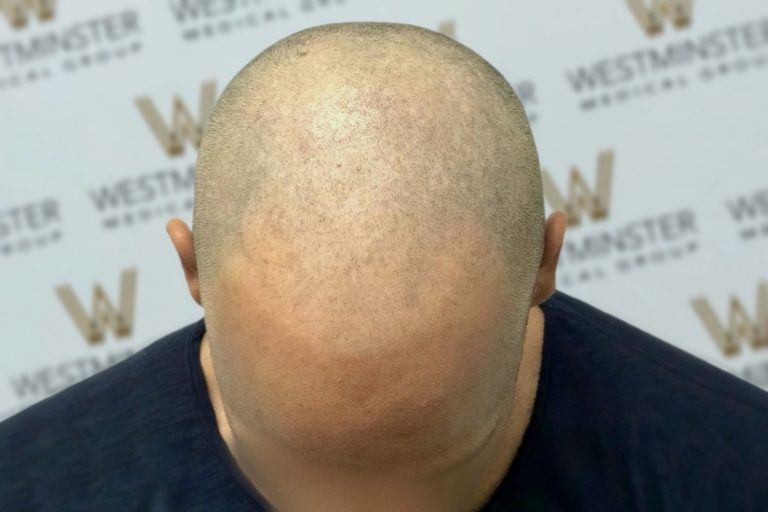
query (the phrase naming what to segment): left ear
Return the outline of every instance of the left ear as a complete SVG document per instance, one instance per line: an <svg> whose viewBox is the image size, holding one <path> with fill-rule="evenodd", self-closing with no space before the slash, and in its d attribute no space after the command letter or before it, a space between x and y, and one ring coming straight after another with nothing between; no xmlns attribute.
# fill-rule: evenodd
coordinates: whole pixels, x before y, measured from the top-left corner
<svg viewBox="0 0 768 512"><path fill-rule="evenodd" d="M199 282L197 264L194 249L193 236L191 231L185 222L177 218L172 218L166 225L166 230L179 257L190 294L197 303L202 306L199 287Z"/></svg>

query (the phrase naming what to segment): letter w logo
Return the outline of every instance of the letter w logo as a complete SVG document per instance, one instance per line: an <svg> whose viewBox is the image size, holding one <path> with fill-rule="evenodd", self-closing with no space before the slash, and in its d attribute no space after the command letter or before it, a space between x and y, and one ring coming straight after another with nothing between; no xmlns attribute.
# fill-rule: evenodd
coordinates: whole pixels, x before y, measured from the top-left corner
<svg viewBox="0 0 768 512"><path fill-rule="evenodd" d="M730 300L728 323L727 327L722 325L706 297L697 297L691 300L691 304L706 328L718 346L726 356L732 356L740 353L740 344L745 340L755 349L768 347L768 281L758 284L757 311L756 319L752 319L739 299L733 295Z"/></svg>
<svg viewBox="0 0 768 512"><path fill-rule="evenodd" d="M150 98L146 96L137 98L135 102L140 112L152 130L158 141L169 157L181 155L184 151L184 139L188 140L196 150L199 147L204 128L215 103L216 97L216 86L215 81L209 81L202 84L199 102L199 115L196 120L187 106L178 96L174 96L170 127L165 121Z"/></svg>
<svg viewBox="0 0 768 512"><path fill-rule="evenodd" d="M119 309L115 307L99 284L95 285L93 293L91 313L89 315L69 285L62 285L56 288L56 292L78 329L89 344L95 345L103 341L107 329L111 330L116 338L120 338L130 336L133 330L134 310L137 274L135 269L127 269L122 272L119 296Z"/></svg>
<svg viewBox="0 0 768 512"><path fill-rule="evenodd" d="M648 35L655 35L659 34L663 31L664 17L668 18L676 28L682 28L690 25L693 8L693 0L652 0L649 6L646 0L627 0L629 7L642 27L643 27Z"/></svg>
<svg viewBox="0 0 768 512"><path fill-rule="evenodd" d="M594 192L590 189L577 167L572 167L570 171L568 195L567 201L563 196L555 184L553 179L547 171L542 169L542 181L544 195L553 209L566 213L568 226L575 226L581 223L581 214L584 210L594 221L607 218L610 200L610 192L613 170L614 154L612 150L602 152L598 156L596 186Z"/></svg>
<svg viewBox="0 0 768 512"><path fill-rule="evenodd" d="M13 28L17 29L25 27L27 25L30 12L34 13L40 21L47 21L53 19L55 12L56 0L0 0L0 10L6 17Z"/></svg>

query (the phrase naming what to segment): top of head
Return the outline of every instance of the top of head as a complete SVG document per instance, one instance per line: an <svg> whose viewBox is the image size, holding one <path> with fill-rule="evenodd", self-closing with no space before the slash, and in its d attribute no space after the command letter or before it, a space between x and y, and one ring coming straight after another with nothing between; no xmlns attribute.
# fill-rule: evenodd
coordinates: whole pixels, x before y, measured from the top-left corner
<svg viewBox="0 0 768 512"><path fill-rule="evenodd" d="M319 26L297 32L268 47L241 70L222 93L204 133L198 159L194 220L194 239L206 315L225 315L227 296L217 294L219 277L253 288L296 339L312 337L348 355L387 350L393 367L415 356L401 349L404 338L431 339L450 330L468 340L481 331L494 341L502 323L488 321L502 311L510 320L510 336L521 337L543 245L543 207L537 154L525 113L513 90L497 70L476 53L445 35L412 25L374 22L350 22ZM399 404L381 425L403 416L403 396L386 402ZM489 361L501 359L492 355L475 365L477 375L488 372ZM474 350L467 340L462 349L444 351L466 361L466 350ZM449 382L448 370L458 359L429 378ZM435 396L422 394L412 399L414 404L432 403ZM357 425L370 424L370 412ZM501 363L509 371L511 359ZM489 303L477 312L478 302ZM509 358L520 354L512 347Z"/></svg>
<svg viewBox="0 0 768 512"><path fill-rule="evenodd" d="M194 218L195 245L204 295L210 277L217 272L228 237L238 245L248 230L240 224L261 217L289 232L293 238L304 235L317 247L320 237L344 237L351 244L368 244L375 238L391 247L403 242L401 233L419 226L439 236L441 227L467 220L483 224L503 253L529 254L524 275L529 275L540 254L543 216L538 160L527 118L513 90L497 70L475 52L446 36L414 25L372 22L326 24L297 32L268 47L241 70L222 93L206 128L199 151ZM400 233L385 232L385 226L396 226ZM518 247L503 246L514 238Z"/></svg>

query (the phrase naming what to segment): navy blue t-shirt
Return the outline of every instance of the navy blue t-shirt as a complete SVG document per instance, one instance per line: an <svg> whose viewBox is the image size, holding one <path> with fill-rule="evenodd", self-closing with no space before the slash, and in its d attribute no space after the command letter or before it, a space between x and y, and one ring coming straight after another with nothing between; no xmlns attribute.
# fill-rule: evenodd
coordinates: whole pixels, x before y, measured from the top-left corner
<svg viewBox="0 0 768 512"><path fill-rule="evenodd" d="M631 325L559 290L541 305L545 316L542 368L531 420L513 464L482 511L768 511L768 393L676 348ZM146 346L131 357L32 406L0 423L0 511L136 511L169 512L270 510L257 491L237 469L217 428L198 356L205 325L202 318Z"/></svg>

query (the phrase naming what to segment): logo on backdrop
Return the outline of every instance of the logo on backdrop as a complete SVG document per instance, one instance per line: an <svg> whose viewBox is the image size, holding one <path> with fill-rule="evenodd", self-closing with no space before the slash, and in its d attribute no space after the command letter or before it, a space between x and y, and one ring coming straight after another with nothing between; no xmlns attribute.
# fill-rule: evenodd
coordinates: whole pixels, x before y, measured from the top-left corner
<svg viewBox="0 0 768 512"><path fill-rule="evenodd" d="M110 330L115 338L126 338L133 333L137 274L136 269L130 268L122 272L117 302L106 293L100 283L94 286L91 298L91 310L87 311L83 303L68 284L58 286L55 291L64 307L88 346L93 349L102 344L106 333ZM17 400L16 406L9 410L0 412L0 419L7 417L46 397L51 395L107 368L131 356L135 351L132 347L111 353L95 353L31 370L10 378L12 391Z"/></svg>
<svg viewBox="0 0 768 512"><path fill-rule="evenodd" d="M713 340L725 356L731 357L740 353L742 345L748 344L755 350L768 348L768 281L758 283L756 306L756 312L753 317L738 296L731 296L729 302L725 324L705 296L699 296L691 299L691 305Z"/></svg>
<svg viewBox="0 0 768 512"><path fill-rule="evenodd" d="M133 267L122 271L117 306L104 290L102 286L98 283L94 285L91 300L91 312L87 311L69 284L60 285L54 290L79 331L87 343L93 345L99 344L104 341L106 331L111 331L116 338L124 338L130 336L133 330L137 276L137 271Z"/></svg>
<svg viewBox="0 0 768 512"><path fill-rule="evenodd" d="M17 29L11 40L0 40L0 90L30 86L41 81L46 81L59 75L77 73L131 57L142 49L141 30L138 11L131 9L79 20L62 27L55 18L57 3L53 0L0 0L0 12L12 28ZM40 23L31 23L36 18Z"/></svg>
<svg viewBox="0 0 768 512"><path fill-rule="evenodd" d="M53 19L55 12L56 0L0 0L0 11L14 29L19 29L27 26L30 17L36 17L41 23Z"/></svg>
<svg viewBox="0 0 768 512"><path fill-rule="evenodd" d="M189 142L195 149L199 147L204 128L216 101L216 81L209 81L202 84L199 97L197 116L193 114L188 106L178 95L174 97L169 121L165 120L150 97L144 96L136 99L135 102L140 112L162 148L170 158L184 154L184 141Z"/></svg>
<svg viewBox="0 0 768 512"><path fill-rule="evenodd" d="M195 171L195 166L193 161L177 168L167 168L131 176L99 185L89 190L89 196L93 205L102 216L101 223L103 229L111 231L134 227L153 221L167 221L169 217L181 215L192 211Z"/></svg>
<svg viewBox="0 0 768 512"><path fill-rule="evenodd" d="M58 200L51 198L38 201L34 201L4 209L0 209L0 257L19 255L30 251L44 248L60 241L63 235L61 228L62 224L61 209Z"/></svg>
<svg viewBox="0 0 768 512"><path fill-rule="evenodd" d="M154 221L165 221L170 217L192 212L195 171L195 154L186 151L187 146L197 151L206 124L217 99L215 80L201 83L196 109L178 95L174 96L168 117L163 115L157 103L147 96L136 98L134 102L139 115L147 129L148 136L155 140L164 155L178 162L177 166L132 175L92 187L88 192L92 203L102 217L101 222L103 229L112 231L123 228L128 228Z"/></svg>
<svg viewBox="0 0 768 512"><path fill-rule="evenodd" d="M111 366L129 357L136 351L132 347L107 354L92 354L42 367L9 378L13 394L17 400L17 405L8 410L0 411L0 421L36 402Z"/></svg>
<svg viewBox="0 0 768 512"><path fill-rule="evenodd" d="M265 2L261 0L214 0L168 0L167 4L181 31L182 39L189 41L195 41L203 39L209 39L250 30L261 30L278 22L292 19L301 23L296 17L303 15L320 15L323 9L346 4L346 0L301 0L291 3L279 1L277 7L274 2Z"/></svg>
<svg viewBox="0 0 768 512"><path fill-rule="evenodd" d="M611 150L600 152L597 158L596 183L593 191L578 168L574 166L571 167L568 181L568 198L564 196L547 170L542 169L542 180L544 196L553 209L566 213L568 226L576 226L581 223L582 213L587 214L594 222L607 218L610 204L611 188L611 183L613 172L614 152Z"/></svg>
<svg viewBox="0 0 768 512"><path fill-rule="evenodd" d="M768 237L768 186L750 193L741 195L733 198L726 201L726 207L732 219L737 225L740 239L747 242L764 237Z"/></svg>
<svg viewBox="0 0 768 512"><path fill-rule="evenodd" d="M611 199L615 165L615 152L609 149L598 153L594 178L590 179L576 166L571 167L565 187L557 186L557 180L546 170L542 168L542 183L545 200L552 209L565 212L570 229L567 229L559 262L558 277L563 286L568 286L601 280L613 273L624 273L640 271L645 268L684 258L698 249L698 232L696 215L691 209L685 209L653 215L616 226L612 221Z"/></svg>
<svg viewBox="0 0 768 512"><path fill-rule="evenodd" d="M665 19L670 21L676 28L683 28L689 26L691 22L693 7L693 0L627 0L628 5L638 22L648 35L652 36L662 33L664 28Z"/></svg>
<svg viewBox="0 0 768 512"><path fill-rule="evenodd" d="M691 30L675 31L664 29L670 26L684 27L690 24L693 6L691 0L630 0L629 4L641 26L650 34L659 35L663 30L665 37L653 37L654 45L620 50L615 54L598 58L591 62L566 70L565 77L581 110L586 111L609 108L616 108L641 100L651 101L659 96L685 93L694 85L718 82L747 74L765 72L768 66L768 32L765 28L768 18L747 19L733 24L707 28L705 32ZM611 41L611 47L623 47L621 41ZM632 15L626 17L626 24L633 24ZM702 3L697 9L706 8L710 3Z"/></svg>

